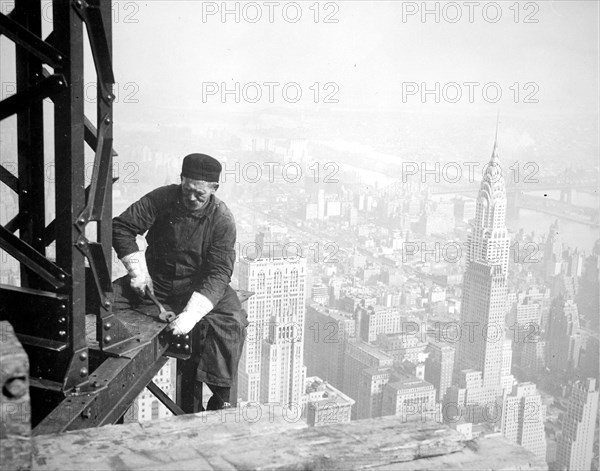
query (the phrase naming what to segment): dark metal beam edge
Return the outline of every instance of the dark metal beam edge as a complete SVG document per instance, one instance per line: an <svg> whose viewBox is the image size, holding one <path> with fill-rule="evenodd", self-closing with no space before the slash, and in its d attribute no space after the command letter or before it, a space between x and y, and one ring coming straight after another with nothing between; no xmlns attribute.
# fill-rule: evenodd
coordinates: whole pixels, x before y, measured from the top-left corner
<svg viewBox="0 0 600 471"><path fill-rule="evenodd" d="M4 14L0 14L0 34L4 34L6 37L32 54L45 63L49 65L53 68L59 67L64 59L64 55L54 47L35 35L15 21Z"/></svg>

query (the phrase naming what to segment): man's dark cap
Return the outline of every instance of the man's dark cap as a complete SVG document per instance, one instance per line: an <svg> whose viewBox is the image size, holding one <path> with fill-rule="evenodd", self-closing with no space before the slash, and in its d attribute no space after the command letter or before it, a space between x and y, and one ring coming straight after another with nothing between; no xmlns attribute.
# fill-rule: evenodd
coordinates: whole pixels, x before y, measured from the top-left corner
<svg viewBox="0 0 600 471"><path fill-rule="evenodd" d="M219 182L219 179L222 168L221 163L209 155L193 153L186 156L183 161L181 176L197 180L202 180L208 182Z"/></svg>

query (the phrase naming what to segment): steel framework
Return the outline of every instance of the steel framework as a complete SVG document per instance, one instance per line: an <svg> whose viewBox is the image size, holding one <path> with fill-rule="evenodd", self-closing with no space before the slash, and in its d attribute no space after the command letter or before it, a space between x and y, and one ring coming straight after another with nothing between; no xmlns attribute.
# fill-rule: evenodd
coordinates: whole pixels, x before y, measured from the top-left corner
<svg viewBox="0 0 600 471"><path fill-rule="evenodd" d="M90 427L118 421L136 396L147 386L174 414L183 412L151 382L152 378L166 361L165 356L171 339L162 332L165 325L130 311L114 316L111 303L112 163L113 155L113 92L111 0L54 0L52 7L52 32L42 40L41 0L17 0L9 15L0 14L0 33L15 43L17 93L0 102L0 120L17 114L18 175L0 165L0 180L18 195L18 214L0 228L0 247L20 262L21 286L0 285L0 319L11 322L30 359L33 434L48 433ZM54 156L55 176L55 220L46 221L45 194L53 184L44 181L44 98L52 99L54 109ZM96 126L84 114L84 25L88 36L97 78L97 107ZM84 154L86 144L95 152L91 183L85 187ZM89 336L86 331L86 317L95 317L95 333ZM88 224L96 222L95 237L89 236ZM55 245L55 257L46 256L53 241ZM186 339L178 339L180 352Z"/></svg>

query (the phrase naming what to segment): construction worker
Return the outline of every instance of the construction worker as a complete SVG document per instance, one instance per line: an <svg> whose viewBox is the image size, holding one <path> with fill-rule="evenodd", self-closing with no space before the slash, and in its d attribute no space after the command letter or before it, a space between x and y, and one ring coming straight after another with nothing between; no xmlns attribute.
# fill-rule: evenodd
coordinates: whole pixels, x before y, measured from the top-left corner
<svg viewBox="0 0 600 471"><path fill-rule="evenodd" d="M145 294L149 289L167 308L181 313L168 325L175 335L186 335L193 331L192 357L177 366L181 377L180 405L187 414L202 410L202 383L207 383L213 394L207 405L207 410L217 410L228 406L231 386L234 382L245 336L247 317L235 292L229 285L235 262L236 229L233 215L224 203L215 196L222 167L216 159L204 154L190 154L184 158L181 174L181 183L161 187L145 195L113 220L113 246L129 274L113 282L115 309L136 309L145 313L156 312L156 308ZM147 232L147 248L145 254L136 244L136 237Z"/></svg>

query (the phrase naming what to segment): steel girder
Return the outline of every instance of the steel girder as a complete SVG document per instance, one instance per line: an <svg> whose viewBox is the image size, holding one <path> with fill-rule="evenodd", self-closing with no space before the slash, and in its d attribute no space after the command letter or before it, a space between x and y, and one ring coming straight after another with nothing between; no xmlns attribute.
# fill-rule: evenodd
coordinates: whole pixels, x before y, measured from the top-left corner
<svg viewBox="0 0 600 471"><path fill-rule="evenodd" d="M34 425L39 422L35 434L92 426L117 421L135 397L150 381L166 360L163 356L168 346L168 338L158 334L165 326L131 312L128 324L112 312L111 262L112 216L112 160L113 156L112 115L113 92L111 0L55 0L52 5L53 32L42 40L41 0L18 0L9 15L0 15L0 32L16 44L17 94L0 101L0 120L17 114L18 154L17 176L0 165L0 180L18 194L19 213L0 228L0 247L21 263L21 286L0 285L3 302L0 308L0 319L11 321L30 358ZM46 223L45 193L51 187L44 179L44 124L43 101L49 97L54 105L55 220ZM96 125L84 115L84 25L87 30L98 82ZM86 189L84 148L86 144L95 152L91 183ZM96 315L95 339L91 342L86 336L86 313ZM97 222L95 241L86 238L86 227L91 222ZM48 258L46 248L56 241L56 259Z"/></svg>

